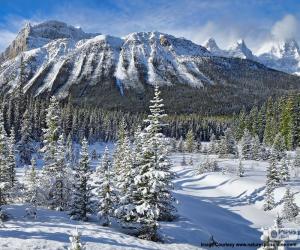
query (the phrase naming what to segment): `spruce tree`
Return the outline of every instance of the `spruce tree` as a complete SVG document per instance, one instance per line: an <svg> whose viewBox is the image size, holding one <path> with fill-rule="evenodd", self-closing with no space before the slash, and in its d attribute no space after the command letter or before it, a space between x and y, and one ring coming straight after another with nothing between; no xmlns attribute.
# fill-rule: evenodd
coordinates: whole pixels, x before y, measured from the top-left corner
<svg viewBox="0 0 300 250"><path fill-rule="evenodd" d="M157 85L155 88L155 92L153 100L151 100L150 111L151 113L145 121L148 125L143 132L142 150L137 157L138 161L138 166L136 175L134 182L136 188L133 201L134 207L131 212L133 221L140 224L138 233L139 237L146 239L155 240L157 239L158 220L165 220L173 218L173 213L175 209L173 205L173 201L174 199L171 193L172 185L171 181L173 177L173 175L170 170L171 166L172 166L167 157L168 153L163 134L161 132L163 126L166 125L161 121L166 115L163 109L162 99L160 97L160 92Z"/></svg>
<svg viewBox="0 0 300 250"><path fill-rule="evenodd" d="M80 154L80 159L79 164L75 166L75 171L73 191L73 196L70 215L71 215L71 219L77 220L81 220L85 221L88 220L88 213L92 211L92 203L91 199L92 195L91 190L92 192L92 187L90 183L92 170L91 170L89 157L88 150L88 141L84 138L82 142L82 146Z"/></svg>
<svg viewBox="0 0 300 250"><path fill-rule="evenodd" d="M96 179L97 191L96 189L98 200L98 218L102 226L109 226L110 224L110 220L113 215L114 197L113 189L112 185L112 181L111 162L109 158L109 152L107 147L106 147L102 157L101 164L96 170Z"/></svg>
<svg viewBox="0 0 300 250"><path fill-rule="evenodd" d="M196 147L196 143L194 137L194 135L192 129L190 129L187 134L185 144L185 148L188 153L190 153L194 152L194 151Z"/></svg>
<svg viewBox="0 0 300 250"><path fill-rule="evenodd" d="M11 189L13 187L14 187L16 180L16 161L15 142L15 138L14 129L12 128L9 136L7 145L8 151L7 161L7 165L9 173L9 181Z"/></svg>
<svg viewBox="0 0 300 250"><path fill-rule="evenodd" d="M293 221L298 214L299 212L299 208L295 202L294 199L294 194L290 191L290 187L287 187L286 190L285 194L283 198L283 204L284 202L282 213L283 218L290 221Z"/></svg>
<svg viewBox="0 0 300 250"><path fill-rule="evenodd" d="M246 129L244 132L244 134L241 140L241 150L242 158L245 160L249 160L253 159L253 149L252 138L250 133L249 130Z"/></svg>
<svg viewBox="0 0 300 250"><path fill-rule="evenodd" d="M280 180L283 181L289 181L290 179L290 175L289 168L286 157L285 156L282 160L280 170Z"/></svg>
<svg viewBox="0 0 300 250"><path fill-rule="evenodd" d="M272 151L275 155L278 160L282 159L286 154L286 148L284 139L280 132L278 133L275 138L274 141L272 148Z"/></svg>
<svg viewBox="0 0 300 250"><path fill-rule="evenodd" d="M18 144L18 149L20 157L20 161L22 165L29 165L31 162L31 155L34 151L34 141L33 137L32 124L30 115L29 110L26 110L23 116L23 118L21 126L21 138Z"/></svg>
<svg viewBox="0 0 300 250"><path fill-rule="evenodd" d="M69 250L84 250L85 248L84 249L84 245L85 244L81 243L81 234L76 227L76 231L71 233L71 236L69 238L71 245L68 249Z"/></svg>
<svg viewBox="0 0 300 250"><path fill-rule="evenodd" d="M239 177L243 177L245 173L244 167L242 163L242 160L239 160L238 171L237 172Z"/></svg>

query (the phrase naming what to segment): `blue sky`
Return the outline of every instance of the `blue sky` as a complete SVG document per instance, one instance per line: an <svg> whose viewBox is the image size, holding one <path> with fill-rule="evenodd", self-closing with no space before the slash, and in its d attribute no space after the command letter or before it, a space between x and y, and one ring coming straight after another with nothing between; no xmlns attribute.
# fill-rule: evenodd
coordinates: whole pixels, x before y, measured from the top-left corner
<svg viewBox="0 0 300 250"><path fill-rule="evenodd" d="M298 23L300 19L300 1L295 0L171 0L76 0L0 0L0 51L4 49L26 22L38 23L47 20L59 20L75 26L80 26L84 31L97 32L119 36L123 36L131 32L142 31L152 31L156 30L172 34L176 36L182 36L201 44L210 37L215 37L220 47L228 47L235 41L241 38L245 39L249 47L255 50L261 43L274 37L281 38L294 37L299 40Z"/></svg>

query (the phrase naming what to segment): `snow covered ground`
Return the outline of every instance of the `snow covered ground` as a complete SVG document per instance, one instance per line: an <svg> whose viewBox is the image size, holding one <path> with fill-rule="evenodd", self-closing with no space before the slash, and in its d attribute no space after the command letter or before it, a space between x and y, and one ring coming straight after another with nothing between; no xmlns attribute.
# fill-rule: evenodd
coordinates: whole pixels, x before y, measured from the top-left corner
<svg viewBox="0 0 300 250"><path fill-rule="evenodd" d="M194 165L181 166L182 154L173 154L172 159L174 163L173 169L177 176L174 182L175 188L174 192L178 202L178 211L179 217L177 221L173 222L162 223L160 231L164 237L165 243L157 243L140 240L122 233L115 228L107 228L99 226L96 220L85 222L71 221L65 212L49 211L40 207L36 221L25 217L25 205L10 205L6 207L8 213L12 214L12 219L5 223L5 227L0 229L0 249L6 250L19 249L66 249L69 245L69 235L77 226L82 235L82 240L86 245L86 249L197 249L201 249L201 243L207 243L211 235L217 242L230 244L243 243L260 244L261 227L271 226L278 212L282 210L281 199L285 191L284 187L277 188L275 192L275 198L278 205L274 210L267 212L262 210L265 179L265 170L268 162L243 161L246 169L245 177L237 177L234 171L238 165L238 160L226 159L217 159L219 165L227 170L225 174L219 173L208 173L200 175L195 172L195 166L206 157L200 154L186 154L187 163L192 156ZM296 192L296 200L300 207L300 179L294 178L289 182L293 192ZM257 247L234 247L230 246L217 248L220 249L257 249ZM291 227L299 227L300 223L295 222L284 225ZM19 169L18 175L22 175L23 169ZM104 147L94 146L98 150ZM300 249L299 246L293 249Z"/></svg>

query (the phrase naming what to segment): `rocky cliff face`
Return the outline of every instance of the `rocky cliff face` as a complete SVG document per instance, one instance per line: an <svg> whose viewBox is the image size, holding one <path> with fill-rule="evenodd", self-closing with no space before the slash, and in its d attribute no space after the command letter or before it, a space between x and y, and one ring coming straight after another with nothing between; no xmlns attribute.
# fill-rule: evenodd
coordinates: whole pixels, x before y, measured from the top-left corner
<svg viewBox="0 0 300 250"><path fill-rule="evenodd" d="M88 34L81 30L56 21L52 21L33 26L28 25L20 32L16 39L1 56L2 60L0 67L0 88L3 93L10 93L20 86L26 94L34 95L53 94L61 98L71 95L73 100L78 103L86 102L111 108L121 108L135 110L143 110L151 93L151 86L158 84L164 89L167 100L167 106L175 112L202 112L206 113L221 112L227 104L226 112L234 111L242 105L248 106L252 103L261 101L269 95L282 93L290 89L300 88L299 78L269 69L258 63L237 58L227 58L215 56L205 48L188 40L157 32L143 32L133 33L123 38L104 35ZM241 52L249 54L242 42L238 48Z"/></svg>

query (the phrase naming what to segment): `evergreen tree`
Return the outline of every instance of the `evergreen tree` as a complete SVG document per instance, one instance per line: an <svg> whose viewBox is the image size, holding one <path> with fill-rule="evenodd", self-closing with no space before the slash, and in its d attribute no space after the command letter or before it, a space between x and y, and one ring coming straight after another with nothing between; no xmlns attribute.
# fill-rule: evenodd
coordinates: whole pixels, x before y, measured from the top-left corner
<svg viewBox="0 0 300 250"><path fill-rule="evenodd" d="M14 129L12 128L10 133L10 137L8 138L7 149L8 147L7 165L9 173L9 179L11 189L15 184L16 180L16 164L15 145L15 138Z"/></svg>
<svg viewBox="0 0 300 250"><path fill-rule="evenodd" d="M285 156L282 160L281 164L280 173L280 177L281 181L289 181L290 179L290 174L288 165L286 157Z"/></svg>
<svg viewBox="0 0 300 250"><path fill-rule="evenodd" d="M297 148L296 153L296 155L293 163L294 175L296 177L298 177L299 172L300 168L300 148Z"/></svg>
<svg viewBox="0 0 300 250"><path fill-rule="evenodd" d="M177 144L177 149L179 152L183 152L184 150L184 142L182 137L181 136Z"/></svg>
<svg viewBox="0 0 300 250"><path fill-rule="evenodd" d="M242 158L245 160L249 160L253 159L253 149L252 138L250 133L249 130L246 129L244 132L244 134L241 140L241 150Z"/></svg>
<svg viewBox="0 0 300 250"><path fill-rule="evenodd" d="M18 144L18 149L20 157L21 164L24 165L29 165L31 161L31 155L34 151L34 145L32 126L31 118L29 112L29 110L26 110L23 116L22 124L20 125L21 127L21 138Z"/></svg>
<svg viewBox="0 0 300 250"><path fill-rule="evenodd" d="M295 202L294 199L294 194L290 191L290 187L287 187L286 190L285 194L283 198L284 205L283 206L282 214L283 218L289 220L289 221L293 221L298 214L299 212L299 208Z"/></svg>
<svg viewBox="0 0 300 250"><path fill-rule="evenodd" d="M281 133L278 133L275 138L274 141L272 148L272 152L273 152L278 160L282 159L285 155L286 154L285 151L286 151L285 142L283 136L282 137Z"/></svg>
<svg viewBox="0 0 300 250"><path fill-rule="evenodd" d="M244 167L241 160L239 160L238 171L238 175L239 177L243 177L245 172Z"/></svg>
<svg viewBox="0 0 300 250"><path fill-rule="evenodd" d="M261 160L262 156L261 155L261 146L258 135L254 135L254 137L252 141L252 159L257 160L257 161Z"/></svg>
<svg viewBox="0 0 300 250"><path fill-rule="evenodd" d="M265 194L264 201L264 210L269 210L273 209L275 205L274 196L274 190L278 185L280 180L279 179L277 171L276 162L276 158L272 153L269 165L267 169L266 184Z"/></svg>
<svg viewBox="0 0 300 250"><path fill-rule="evenodd" d="M236 144L233 135L232 131L229 127L225 132L224 137L222 137L220 142L218 152L221 156L224 155L231 154L236 155L237 153Z"/></svg>
<svg viewBox="0 0 300 250"><path fill-rule="evenodd" d="M283 137L285 144L286 148L291 150L293 146L293 139L294 135L293 126L294 123L293 108L294 107L293 100L290 96L286 101L284 105L281 113L280 122L280 132Z"/></svg>
<svg viewBox="0 0 300 250"><path fill-rule="evenodd" d="M91 202L92 192L91 194L92 187L90 183L92 170L91 172L88 150L88 141L84 138L82 142L82 146L80 154L81 157L78 165L75 166L75 171L73 193L73 199L71 209L71 219L87 221L88 217L87 218L88 213L92 211L91 206L92 208L92 200Z"/></svg>
<svg viewBox="0 0 300 250"><path fill-rule="evenodd" d="M44 146L41 150L44 154L44 165L42 170L41 181L41 186L40 188L43 194L44 198L44 204L51 208L56 208L56 205L52 202L54 202L55 191L56 187L57 167L58 169L56 158L62 152L57 152L62 149L62 145L58 145L58 140L61 133L61 129L60 125L61 121L61 114L58 102L55 97L50 98L50 103L47 109L46 122L47 128L43 129L44 135Z"/></svg>
<svg viewBox="0 0 300 250"><path fill-rule="evenodd" d="M98 217L100 222L102 226L109 226L110 224L110 218L113 214L113 209L114 201L113 196L114 196L112 187L111 164L111 162L109 158L109 152L107 147L106 147L102 158L101 165L97 168L96 172L96 176L97 182L96 180L97 190L97 196L99 200L98 211Z"/></svg>
<svg viewBox="0 0 300 250"><path fill-rule="evenodd" d="M76 231L72 233L70 237L69 238L71 245L68 249L69 250L84 250L85 248L84 249L84 244L82 244L80 238L81 238L81 234L76 227Z"/></svg>
<svg viewBox="0 0 300 250"><path fill-rule="evenodd" d="M196 147L196 143L194 137L193 131L190 129L187 134L185 143L185 147L186 151L190 153L194 152L194 151Z"/></svg>
<svg viewBox="0 0 300 250"><path fill-rule="evenodd" d="M10 171L7 160L8 152L7 143L6 145L7 140L7 136L6 132L4 128L4 124L3 119L2 112L0 109L0 206L4 204L6 204L7 198L9 194L10 184L11 183L10 178Z"/></svg>
<svg viewBox="0 0 300 250"><path fill-rule="evenodd" d="M134 193L133 207L131 208L132 221L139 224L138 236L145 239L156 240L157 238L158 219L168 219L173 217L174 208L172 203L174 199L170 191L173 187L171 182L173 175L170 170L171 164L167 157L167 153L164 137L161 132L162 126L166 125L161 121L166 115L164 114L162 101L158 87L156 85L154 98L151 102L150 109L151 113L146 121L149 125L145 128L144 133L141 151L137 157L138 163L137 173L134 182L136 189Z"/></svg>
<svg viewBox="0 0 300 250"><path fill-rule="evenodd" d="M274 188L269 185L271 184L267 183L265 193L264 199L264 203L263 206L265 211L270 210L272 210L273 209L275 205L274 194Z"/></svg>

